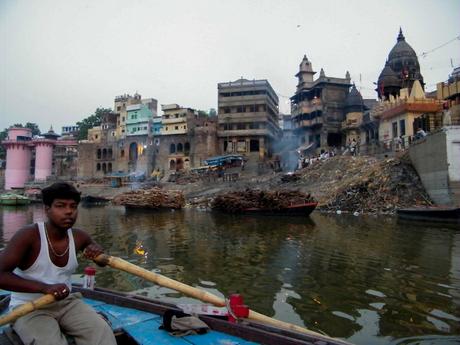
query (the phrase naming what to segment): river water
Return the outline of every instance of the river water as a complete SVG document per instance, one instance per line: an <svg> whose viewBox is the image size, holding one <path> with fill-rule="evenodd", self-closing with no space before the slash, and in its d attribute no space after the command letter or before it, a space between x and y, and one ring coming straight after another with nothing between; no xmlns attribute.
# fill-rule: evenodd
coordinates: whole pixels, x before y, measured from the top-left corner
<svg viewBox="0 0 460 345"><path fill-rule="evenodd" d="M252 309L275 318L346 339L355 344L460 344L460 229L456 226L443 226L424 223L399 223L392 217L372 217L341 215L323 215L315 211L310 218L262 216L234 216L194 210L155 213L143 211L130 212L121 207L108 206L104 207L81 208L77 227L85 229L112 255L121 257L135 264L190 285L205 289L222 297L238 292L244 296L245 302ZM122 291L129 291L177 303L192 303L189 299L173 291L155 286L129 274L106 268L97 268L96 285ZM42 207L37 204L22 208L0 207L0 249L4 247L16 230L21 226L44 218ZM80 279L81 273L88 262L82 259L76 279Z"/></svg>

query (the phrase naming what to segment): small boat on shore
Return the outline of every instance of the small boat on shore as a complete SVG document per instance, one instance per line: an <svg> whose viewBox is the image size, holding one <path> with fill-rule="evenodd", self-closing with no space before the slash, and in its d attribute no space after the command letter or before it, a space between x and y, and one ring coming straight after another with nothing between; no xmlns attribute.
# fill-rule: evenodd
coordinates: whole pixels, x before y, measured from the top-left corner
<svg viewBox="0 0 460 345"><path fill-rule="evenodd" d="M279 216L280 215L293 215L308 216L314 211L318 204L317 202L309 202L311 203L296 204L288 206L283 208L275 209L253 208L247 208L242 210L242 214L256 214L275 215Z"/></svg>
<svg viewBox="0 0 460 345"><path fill-rule="evenodd" d="M398 209L397 214L400 219L408 220L429 221L433 222L456 223L460 223L460 208L434 207L427 208L418 208Z"/></svg>
<svg viewBox="0 0 460 345"><path fill-rule="evenodd" d="M255 344L290 345L311 344L334 345L345 345L350 343L337 339L332 339L326 336L305 334L273 327L257 322L245 319L237 323L232 323L222 316L200 315L199 318L208 325L210 329L207 333L199 335L188 335L181 337L171 335L166 331L159 328L163 321L162 316L167 310L182 311L174 305L152 300L141 296L121 293L99 288L92 290L84 289L80 286L74 286L72 291L82 293L84 300L98 312L102 313L109 321L116 337L118 344L132 345L169 344L181 345L216 344L250 345ZM21 343L19 339L8 326L2 326L0 330L0 345L16 345ZM4 300L3 307L8 304L4 302L9 296L4 292L0 291L0 302Z"/></svg>
<svg viewBox="0 0 460 345"><path fill-rule="evenodd" d="M9 193L5 193L7 194L1 194L0 197L0 205L14 206L29 205L31 201L28 197L17 194Z"/></svg>

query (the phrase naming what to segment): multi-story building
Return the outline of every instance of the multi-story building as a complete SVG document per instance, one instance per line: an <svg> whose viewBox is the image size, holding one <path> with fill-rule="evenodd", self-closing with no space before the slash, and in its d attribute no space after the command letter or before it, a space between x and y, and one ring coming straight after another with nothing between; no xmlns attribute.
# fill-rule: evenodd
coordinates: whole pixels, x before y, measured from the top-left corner
<svg viewBox="0 0 460 345"><path fill-rule="evenodd" d="M238 153L258 159L263 159L272 156L274 143L281 137L281 130L278 123L279 107L278 109L279 99L275 92L267 80L248 80L242 78L233 82L218 83L218 131L219 149L221 153Z"/></svg>
<svg viewBox="0 0 460 345"><path fill-rule="evenodd" d="M191 149L191 138L188 131L193 127L193 122L196 114L194 109L183 107L177 104L168 104L161 107L163 112L161 120L162 126L160 130L160 138L156 137L155 145L158 145L158 155L156 155L155 167L166 171L170 170L177 171L191 168L191 159L190 155Z"/></svg>
<svg viewBox="0 0 460 345"><path fill-rule="evenodd" d="M118 139L125 138L126 134L127 107L134 104L138 104L142 103L141 96L137 93L133 96L126 94L115 97L114 106L114 112L118 114L117 121L117 125L116 136Z"/></svg>
<svg viewBox="0 0 460 345"><path fill-rule="evenodd" d="M344 111L346 98L348 94L350 86L350 74L346 72L345 78L328 77L322 68L318 79L314 80L315 73L311 63L305 55L300 64L299 71L296 75L298 82L295 95L291 97L291 110L295 132L300 141L299 146L315 148L324 148L332 146L340 146L345 142L342 134L341 125L345 117Z"/></svg>

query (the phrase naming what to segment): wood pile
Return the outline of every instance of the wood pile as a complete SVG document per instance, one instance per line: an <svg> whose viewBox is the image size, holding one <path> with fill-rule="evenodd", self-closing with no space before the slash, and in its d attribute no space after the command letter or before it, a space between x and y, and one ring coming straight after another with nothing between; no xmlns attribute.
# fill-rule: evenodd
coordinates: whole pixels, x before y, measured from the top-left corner
<svg viewBox="0 0 460 345"><path fill-rule="evenodd" d="M126 207L137 208L160 209L164 208L175 209L181 209L185 204L185 199L183 194L181 191L167 190L169 191L163 190L157 187L137 190L121 194L115 197L112 202L116 205L122 205Z"/></svg>
<svg viewBox="0 0 460 345"><path fill-rule="evenodd" d="M310 194L297 191L281 190L275 191L271 191L252 189L247 189L243 191L234 191L219 195L213 200L211 207L216 210L223 211L229 213L238 213L249 208L257 208L268 211L273 210L279 210L295 204L301 204L315 201Z"/></svg>

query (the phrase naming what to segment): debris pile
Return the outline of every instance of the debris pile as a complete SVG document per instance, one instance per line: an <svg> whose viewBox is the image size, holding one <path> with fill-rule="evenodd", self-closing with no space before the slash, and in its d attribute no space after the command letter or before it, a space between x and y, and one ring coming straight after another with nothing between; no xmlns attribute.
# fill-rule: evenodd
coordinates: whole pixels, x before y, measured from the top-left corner
<svg viewBox="0 0 460 345"><path fill-rule="evenodd" d="M319 209L330 211L341 211L365 213L393 213L399 208L419 206L427 206L433 204L425 191L415 170L406 155L400 158L388 158L381 160L370 157L351 157L339 156L317 163L312 166L301 170L301 189L306 188L320 201Z"/></svg>
<svg viewBox="0 0 460 345"><path fill-rule="evenodd" d="M117 196L113 199L113 204L133 208L139 208L158 209L162 208L177 209L181 209L185 204L185 199L183 193L180 191L170 190L166 191L156 187L153 188L136 190L121 194Z"/></svg>
<svg viewBox="0 0 460 345"><path fill-rule="evenodd" d="M276 191L268 191L253 189L247 189L243 191L234 191L219 195L213 200L211 208L229 213L238 213L246 209L256 208L268 211L273 210L279 210L292 205L301 204L315 201L310 194L304 193L297 191L282 190Z"/></svg>

